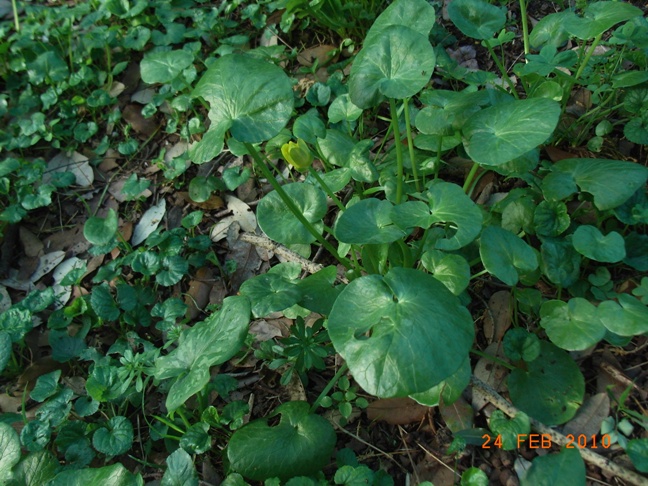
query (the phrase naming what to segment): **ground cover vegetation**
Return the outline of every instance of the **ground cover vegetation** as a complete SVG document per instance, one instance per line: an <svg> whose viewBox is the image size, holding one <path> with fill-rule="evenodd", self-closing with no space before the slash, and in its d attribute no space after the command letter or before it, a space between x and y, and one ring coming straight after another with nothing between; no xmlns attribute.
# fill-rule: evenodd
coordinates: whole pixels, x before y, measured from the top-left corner
<svg viewBox="0 0 648 486"><path fill-rule="evenodd" d="M130 484L194 485L523 484L645 484L648 461L645 345L648 328L648 158L648 24L643 10L627 2L517 2L396 0L159 1L19 2L1 3L0 184L0 373L0 483L9 485Z"/></svg>

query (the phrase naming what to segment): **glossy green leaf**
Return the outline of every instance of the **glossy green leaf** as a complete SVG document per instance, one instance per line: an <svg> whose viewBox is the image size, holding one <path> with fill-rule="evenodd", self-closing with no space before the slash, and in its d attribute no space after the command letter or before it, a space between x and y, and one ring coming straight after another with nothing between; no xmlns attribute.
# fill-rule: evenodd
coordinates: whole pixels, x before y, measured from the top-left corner
<svg viewBox="0 0 648 486"><path fill-rule="evenodd" d="M318 138L326 138L326 128L324 123L321 119L316 109L313 108L304 114L296 118L293 125L293 133L296 138L304 140L310 144L315 144Z"/></svg>
<svg viewBox="0 0 648 486"><path fill-rule="evenodd" d="M490 39L503 28L506 21L506 9L502 7L498 7L483 0L453 0L448 6L448 14L451 20L460 31L469 37L476 39Z"/></svg>
<svg viewBox="0 0 648 486"><path fill-rule="evenodd" d="M547 45L553 46L559 48L567 42L569 35L565 29L565 22L573 13L569 11L562 11L543 16L533 28L529 36L529 42L532 47L538 50Z"/></svg>
<svg viewBox="0 0 648 486"><path fill-rule="evenodd" d="M352 281L342 292L336 301L329 317L329 334L336 350L346 361L357 383L369 393L382 397L403 396L428 390L456 372L466 358L474 336L472 320L469 313L443 284L430 275L411 269L393 268L385 276L375 275L365 276Z"/></svg>
<svg viewBox="0 0 648 486"><path fill-rule="evenodd" d="M268 140L279 133L286 125L292 113L294 99L291 82L282 69L266 61L246 55L232 54L221 57L213 62L198 82L193 92L193 97L201 97L210 104L209 117L215 126L227 127L235 138L241 142L256 143Z"/></svg>
<svg viewBox="0 0 648 486"><path fill-rule="evenodd" d="M316 238L297 220L275 190L265 196L259 203L257 209L257 217L259 226L271 239L285 245L304 244L311 244ZM297 183L283 185L284 190L301 212L307 221L312 222L317 230L322 231L322 219L327 211L326 196L323 191L309 184Z"/></svg>
<svg viewBox="0 0 648 486"><path fill-rule="evenodd" d="M326 131L326 138L318 138L317 145L325 160L329 163L335 166L349 168L353 179L362 182L375 182L378 178L378 172L369 158L368 153L373 143L371 140L363 140L359 142L347 134L339 131L331 129Z"/></svg>
<svg viewBox="0 0 648 486"><path fill-rule="evenodd" d="M29 451L35 452L43 450L50 441L51 438L52 428L48 422L36 419L29 421L21 431L20 438L22 445Z"/></svg>
<svg viewBox="0 0 648 486"><path fill-rule="evenodd" d="M523 360L529 362L534 360L540 355L540 340L535 334L529 333L526 329L520 328L512 328L505 334L503 343L506 356L513 361Z"/></svg>
<svg viewBox="0 0 648 486"><path fill-rule="evenodd" d="M387 7L376 19L366 36L365 43L372 37L381 35L383 30L391 26L400 25L410 28L423 35L427 36L434 25L435 21L435 12L433 7L425 0L397 0Z"/></svg>
<svg viewBox="0 0 648 486"><path fill-rule="evenodd" d="M442 250L456 250L465 246L472 242L481 232L483 217L480 209L463 191L459 185L437 180L429 186L428 191L423 195L428 199L431 215L430 224L438 223L445 233L445 237L435 241L435 248Z"/></svg>
<svg viewBox="0 0 648 486"><path fill-rule="evenodd" d="M415 95L428 83L436 63L436 55L426 36L402 25L392 25L380 30L380 35L372 38L357 55L352 67L349 80L349 94L353 104L364 109L376 106L387 98L401 99Z"/></svg>
<svg viewBox="0 0 648 486"><path fill-rule="evenodd" d="M156 360L155 367L155 375L157 379L177 378L169 390L166 400L166 406L170 413L178 408L191 396L204 388L210 378L209 367L226 362L237 352L244 341L250 316L250 303L246 298L236 296L225 298L221 310L211 315L205 320L184 331L178 347L168 354Z"/></svg>
<svg viewBox="0 0 648 486"><path fill-rule="evenodd" d="M211 448L211 438L208 433L209 429L209 425L204 422L199 422L190 426L186 431L180 440L180 447L191 454L203 454Z"/></svg>
<svg viewBox="0 0 648 486"><path fill-rule="evenodd" d="M281 418L278 424L272 427L267 424L267 417L252 422L235 432L230 439L227 450L227 454L232 470L239 472L248 479L261 481L273 477L284 479L296 476L314 474L328 464L336 442L336 435L332 425L322 417L309 413L309 405L305 402L292 401L280 405L270 417L280 414Z"/></svg>
<svg viewBox="0 0 648 486"><path fill-rule="evenodd" d="M47 486L83 486L94 485L129 486L143 486L144 482L140 474L135 475L130 472L121 464L118 463L100 468L84 469L79 470L73 469L66 470L58 474Z"/></svg>
<svg viewBox="0 0 648 486"><path fill-rule="evenodd" d="M436 250L424 252L421 258L421 263L435 278L441 282L455 295L460 295L468 286L470 279L470 267L465 258L459 255L449 254Z"/></svg>
<svg viewBox="0 0 648 486"><path fill-rule="evenodd" d="M0 421L0 480L6 480L10 476L12 468L19 462L21 455L21 445L18 435L11 425Z"/></svg>
<svg viewBox="0 0 648 486"><path fill-rule="evenodd" d="M198 486L199 480L192 458L184 449L179 448L166 458L167 468L161 481L161 486Z"/></svg>
<svg viewBox="0 0 648 486"><path fill-rule="evenodd" d="M333 305L342 290L342 286L334 286L337 276L337 270L335 266L328 266L314 274L298 281L297 286L301 294L299 305L311 311L324 315L329 315Z"/></svg>
<svg viewBox="0 0 648 486"><path fill-rule="evenodd" d="M537 256L531 247L523 240L510 232L495 226L489 226L482 232L480 246L480 253L484 266L488 272L494 275L508 285L514 286L518 283L520 273L534 271L538 266Z"/></svg>
<svg viewBox="0 0 648 486"><path fill-rule="evenodd" d="M565 287L569 287L575 283L578 279L580 274L581 256L573 247L571 243L563 239L549 238L542 239L540 264L543 274L547 276L552 283Z"/></svg>
<svg viewBox="0 0 648 486"><path fill-rule="evenodd" d="M627 294L619 294L618 299L618 303L610 300L602 302L598 308L600 318L604 326L610 331L621 336L631 336L640 335L648 332L648 307L635 298Z"/></svg>
<svg viewBox="0 0 648 486"><path fill-rule="evenodd" d="M133 427L129 419L123 416L114 416L106 423L95 431L92 441L94 448L98 451L109 456L113 456L126 453L132 446L134 435Z"/></svg>
<svg viewBox="0 0 648 486"><path fill-rule="evenodd" d="M634 439L629 441L626 448L626 452L637 470L642 473L648 473L648 439L643 438L641 439Z"/></svg>
<svg viewBox="0 0 648 486"><path fill-rule="evenodd" d="M482 110L473 115L463 126L464 146L469 156L477 163L495 166L501 165L525 154L544 142L551 136L557 125L561 113L560 106L557 102L543 98L533 98L524 100L517 100L496 105Z"/></svg>
<svg viewBox="0 0 648 486"><path fill-rule="evenodd" d="M12 351L12 341L10 335L5 330L0 330L0 374L4 370L11 357Z"/></svg>
<svg viewBox="0 0 648 486"><path fill-rule="evenodd" d="M431 407L435 407L442 403L446 405L449 405L457 401L470 382L471 376L471 368L468 356L460 367L453 375L426 391L410 395L411 398L423 405Z"/></svg>
<svg viewBox="0 0 648 486"><path fill-rule="evenodd" d="M601 262L614 263L621 261L626 257L625 246L623 237L618 233L613 231L604 236L596 227L589 225L582 225L577 228L572 237L572 243L574 247L579 253L587 258Z"/></svg>
<svg viewBox="0 0 648 486"><path fill-rule="evenodd" d="M295 283L277 274L267 273L247 280L240 286L240 294L248 298L252 304L251 309L254 316L258 318L266 316L273 312L282 311L296 304L301 299L301 292Z"/></svg>
<svg viewBox="0 0 648 486"><path fill-rule="evenodd" d="M118 224L118 217L116 212L111 207L108 212L105 218L94 216L87 219L84 226L84 236L91 244L99 246L106 245L112 241L117 232Z"/></svg>
<svg viewBox="0 0 648 486"><path fill-rule="evenodd" d="M605 1L599 1L588 4L584 9L582 18L571 11L571 15L565 17L564 22L564 27L567 32L581 40L588 40L602 34L617 24L637 16L642 16L643 12L638 8L628 3L623 2Z"/></svg>
<svg viewBox="0 0 648 486"><path fill-rule="evenodd" d="M358 119L362 113L362 109L352 103L348 94L344 94L336 98L329 107L328 112L328 118L330 123L337 123L341 121L353 121Z"/></svg>
<svg viewBox="0 0 648 486"><path fill-rule="evenodd" d="M140 71L143 82L151 84L156 83L169 83L181 73L185 69L191 65L193 61L193 57L184 50L177 50L173 51L165 51L149 52L145 54L140 64Z"/></svg>
<svg viewBox="0 0 648 486"><path fill-rule="evenodd" d="M340 215L335 225L335 234L337 239L342 242L352 244L376 244L393 242L405 236L406 232L394 224L390 217L390 212L393 206L389 201L372 198L367 198L353 205Z"/></svg>
<svg viewBox="0 0 648 486"><path fill-rule="evenodd" d="M577 448L573 448L562 448L560 452L556 454L549 454L535 458L526 474L520 482L521 486L586 486L586 471L584 462Z"/></svg>
<svg viewBox="0 0 648 486"><path fill-rule="evenodd" d="M588 301L582 298L573 298L566 302L555 300L551 300L544 303L540 309L541 324L551 341L561 348L570 351L582 351L596 344L604 337L606 330L598 315L597 308Z"/></svg>
<svg viewBox="0 0 648 486"><path fill-rule="evenodd" d="M554 202L542 200L535 208L533 215L533 221L536 233L543 236L549 236L554 237L559 235L565 231L569 226L571 222L566 205L560 201Z"/></svg>
<svg viewBox="0 0 648 486"><path fill-rule="evenodd" d="M495 410L492 414L489 420L489 427L494 434L501 437L502 450L513 450L519 447L518 442L519 437L529 434L530 430L530 423L529 418L524 412L518 412L513 418L509 418L500 410Z"/></svg>
<svg viewBox="0 0 648 486"><path fill-rule="evenodd" d="M564 199L575 193L578 188L593 195L596 207L601 210L613 209L622 204L632 196L639 188L643 187L648 179L648 169L636 163L615 160L599 159L563 159L552 166L552 172L546 176L542 183L542 189L546 199L551 200L559 200Z"/></svg>
<svg viewBox="0 0 648 486"><path fill-rule="evenodd" d="M461 480L461 486L488 486L489 482L489 479L485 472L481 469L476 467L470 467L462 473Z"/></svg>
<svg viewBox="0 0 648 486"><path fill-rule="evenodd" d="M161 270L156 275L156 282L162 286L168 287L174 285L180 281L184 276L188 274L189 268L189 264L186 259L179 255L165 256L161 262Z"/></svg>
<svg viewBox="0 0 648 486"><path fill-rule="evenodd" d="M120 314L120 310L110 292L110 289L107 283L102 284L94 287L90 299L90 303L95 313L101 318L105 320L112 321L116 320Z"/></svg>
<svg viewBox="0 0 648 486"><path fill-rule="evenodd" d="M52 372L39 376L33 389L31 392L30 397L37 402L43 402L58 391L58 381L62 372L60 369Z"/></svg>
<svg viewBox="0 0 648 486"><path fill-rule="evenodd" d="M576 363L567 352L546 341L540 341L541 352L537 359L526 363L527 370L516 368L510 375L508 381L509 392L513 404L528 415L547 425L558 425L566 422L574 416L583 401L585 388L584 379ZM551 390L550 394L545 392Z"/></svg>
<svg viewBox="0 0 648 486"><path fill-rule="evenodd" d="M41 486L47 484L49 480L55 477L55 473L60 467L58 460L50 451L41 451L28 454L23 458L14 470L14 475L13 480L10 486Z"/></svg>

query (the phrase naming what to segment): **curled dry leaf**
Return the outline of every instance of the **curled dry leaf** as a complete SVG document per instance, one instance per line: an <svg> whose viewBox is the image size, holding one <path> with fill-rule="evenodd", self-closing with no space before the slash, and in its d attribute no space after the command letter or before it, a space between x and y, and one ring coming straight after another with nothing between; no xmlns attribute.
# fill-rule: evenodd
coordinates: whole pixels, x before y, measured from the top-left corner
<svg viewBox="0 0 648 486"><path fill-rule="evenodd" d="M184 298L185 303L187 306L186 317L190 319L195 319L209 302L209 297L213 283L213 271L207 267L202 267L197 270L195 277L190 281L189 288Z"/></svg>
<svg viewBox="0 0 648 486"><path fill-rule="evenodd" d="M154 117L145 118L142 114L142 105L132 103L125 106L122 111L123 118L131 125L133 129L141 138L146 139L150 138L159 128L159 124Z"/></svg>
<svg viewBox="0 0 648 486"><path fill-rule="evenodd" d="M473 427L474 412L472 407L461 395L458 400L449 405L441 404L439 406L439 410L447 426L453 433Z"/></svg>
<svg viewBox="0 0 648 486"><path fill-rule="evenodd" d="M393 425L403 425L420 422L423 420L430 408L420 404L408 397L396 398L379 399L370 403L366 410L367 416L372 421L378 420L386 422Z"/></svg>
<svg viewBox="0 0 648 486"><path fill-rule="evenodd" d="M332 62L337 62L339 57L336 53L337 50L335 46L329 45L320 45L305 49L298 54L297 59L298 63L303 66L310 67L317 61L319 66L324 66Z"/></svg>
<svg viewBox="0 0 648 486"><path fill-rule="evenodd" d="M158 203L150 208L143 214L134 231L131 243L134 247L143 242L160 224L166 212L166 203L165 199L161 199Z"/></svg>
<svg viewBox="0 0 648 486"><path fill-rule="evenodd" d="M489 344L502 342L503 336L509 328L512 322L511 305L512 305L510 292L505 290L495 292L488 301L488 308L484 313L484 334Z"/></svg>
<svg viewBox="0 0 648 486"><path fill-rule="evenodd" d="M238 222L241 230L254 233L256 230L257 224L256 217L250 206L234 196L229 195L226 198L228 208L232 213L234 220Z"/></svg>

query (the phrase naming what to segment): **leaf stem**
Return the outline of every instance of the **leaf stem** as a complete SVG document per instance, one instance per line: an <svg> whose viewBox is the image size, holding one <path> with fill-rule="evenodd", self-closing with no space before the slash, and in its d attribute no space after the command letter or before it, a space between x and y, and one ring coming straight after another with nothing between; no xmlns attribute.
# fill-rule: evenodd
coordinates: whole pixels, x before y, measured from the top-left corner
<svg viewBox="0 0 648 486"><path fill-rule="evenodd" d="M391 125L394 131L394 135L397 161L397 175L396 204L400 204L402 200L403 190L403 158L401 140L400 131L398 125L398 118L395 100L391 97L389 100L391 116Z"/></svg>
<svg viewBox="0 0 648 486"><path fill-rule="evenodd" d="M276 191L288 208L299 221L316 239L329 253L348 269L351 268L351 263L345 258L339 256L336 249L321 235L305 217L289 196L286 193L283 188L274 177L256 149L252 144L245 142L246 148L262 172L264 176Z"/></svg>
<svg viewBox="0 0 648 486"><path fill-rule="evenodd" d="M473 165L470 170L469 174L468 174L464 183L463 188L464 193L468 194L469 190L470 190L471 184L479 167L478 163L473 162Z"/></svg>
<svg viewBox="0 0 648 486"><path fill-rule="evenodd" d="M495 53L493 49L488 40L487 40L482 43L486 46L491 56L491 57L502 74L502 78L506 81L509 86L512 93L516 99L519 99L519 96L512 81L508 75L503 65L498 57Z"/></svg>
<svg viewBox="0 0 648 486"><path fill-rule="evenodd" d="M311 407L310 412L313 413L318 407L323 398L327 396L329 392L338 381L341 377L349 369L345 361L340 367L337 372L334 376L325 387L320 394Z"/></svg>
<svg viewBox="0 0 648 486"><path fill-rule="evenodd" d="M529 34L527 12L527 5L526 0L519 0L520 10L520 14L522 22L524 51L525 56L529 54L530 50L529 45Z"/></svg>
<svg viewBox="0 0 648 486"><path fill-rule="evenodd" d="M406 131L408 143L409 156L413 174L416 190L417 192L421 192L420 183L419 185L418 169L416 164L414 151L413 140L410 118L409 105L409 98L406 98L403 103L404 111L404 115L406 126Z"/></svg>
<svg viewBox="0 0 648 486"><path fill-rule="evenodd" d="M12 7L14 20L14 26L17 33L19 33L21 29L20 22L18 16L17 0L12 0L11 3L12 3Z"/></svg>
<svg viewBox="0 0 648 486"><path fill-rule="evenodd" d="M472 348L470 352L476 355L487 359L492 361L497 364L506 368L512 371L516 369L514 366L507 362L494 356Z"/></svg>
<svg viewBox="0 0 648 486"><path fill-rule="evenodd" d="M331 198L340 210L343 211L346 209L342 203L336 195L332 191L329 187L324 181L316 170L311 168L309 172L316 180L329 197Z"/></svg>

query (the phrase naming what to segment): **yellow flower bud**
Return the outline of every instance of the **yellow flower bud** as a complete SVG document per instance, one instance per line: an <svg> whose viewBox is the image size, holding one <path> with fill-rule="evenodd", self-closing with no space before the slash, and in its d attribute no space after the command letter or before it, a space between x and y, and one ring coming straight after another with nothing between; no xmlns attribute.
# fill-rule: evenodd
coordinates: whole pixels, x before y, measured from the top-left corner
<svg viewBox="0 0 648 486"><path fill-rule="evenodd" d="M310 151L304 140L298 139L297 143L291 141L283 145L280 149L285 160L298 171L303 172L307 171L312 164L313 160L313 156Z"/></svg>

